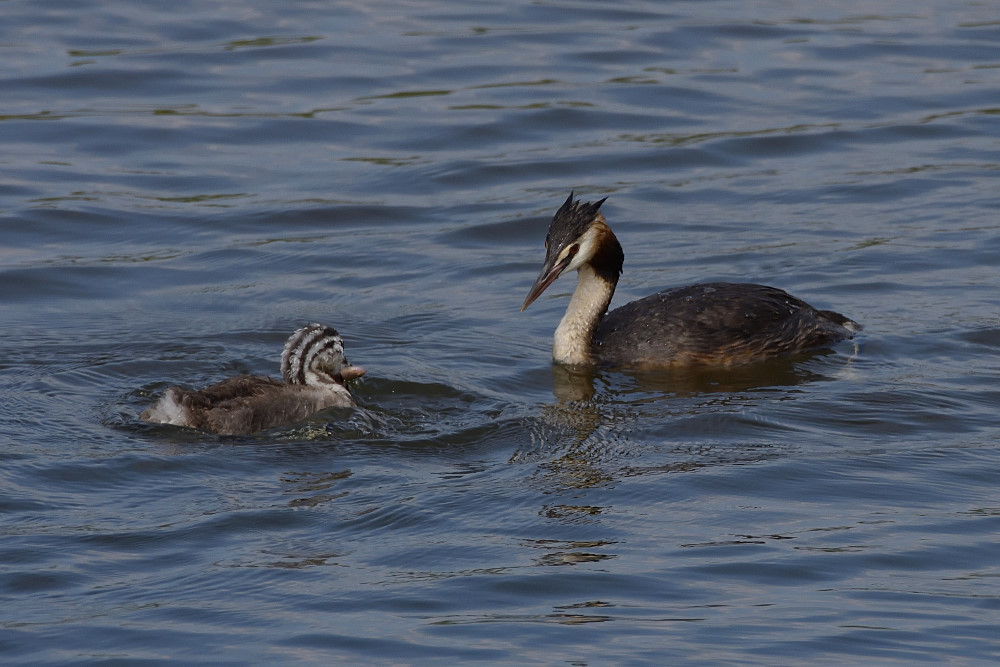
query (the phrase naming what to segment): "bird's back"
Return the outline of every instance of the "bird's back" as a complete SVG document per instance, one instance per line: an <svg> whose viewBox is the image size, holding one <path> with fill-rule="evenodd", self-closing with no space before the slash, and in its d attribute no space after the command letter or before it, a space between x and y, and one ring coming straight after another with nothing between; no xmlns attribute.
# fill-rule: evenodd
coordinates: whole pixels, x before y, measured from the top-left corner
<svg viewBox="0 0 1000 667"><path fill-rule="evenodd" d="M823 347L852 336L860 327L847 317L831 311L821 311L780 289L748 283L702 283L663 291L628 304L608 313L599 326L595 335L594 354L600 364L608 366L655 367L701 365L723 366L741 364Z"/></svg>
<svg viewBox="0 0 1000 667"><path fill-rule="evenodd" d="M269 377L245 376L228 379L200 390L188 390L177 387L170 388L155 406L142 415L141 419L197 428L227 435L246 434L300 421L328 407L349 407L354 405L349 392L341 385L315 386L289 384Z"/></svg>

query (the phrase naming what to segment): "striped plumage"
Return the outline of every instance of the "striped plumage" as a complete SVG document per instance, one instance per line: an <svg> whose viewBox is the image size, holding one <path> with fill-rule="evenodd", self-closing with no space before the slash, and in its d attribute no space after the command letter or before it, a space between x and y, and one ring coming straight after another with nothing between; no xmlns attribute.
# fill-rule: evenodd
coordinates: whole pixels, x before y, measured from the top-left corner
<svg viewBox="0 0 1000 667"><path fill-rule="evenodd" d="M155 405L142 413L141 420L192 427L228 435L251 433L300 421L325 408L355 406L345 381L362 376L365 369L349 365L344 355L343 341L334 328L319 324L311 324L294 332L286 342L281 359L282 380L259 376L247 376L228 379L200 390L189 390L178 387L170 387Z"/></svg>
<svg viewBox="0 0 1000 667"><path fill-rule="evenodd" d="M308 385L334 381L333 376L338 375L342 366L348 364L344 354L343 340L334 328L315 323L295 331L286 341L281 358L281 375L288 384Z"/></svg>

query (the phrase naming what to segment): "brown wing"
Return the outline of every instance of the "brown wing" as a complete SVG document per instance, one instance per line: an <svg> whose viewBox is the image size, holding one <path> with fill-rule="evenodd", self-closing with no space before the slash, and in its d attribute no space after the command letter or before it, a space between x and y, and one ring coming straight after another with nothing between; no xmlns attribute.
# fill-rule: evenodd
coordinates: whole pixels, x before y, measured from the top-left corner
<svg viewBox="0 0 1000 667"><path fill-rule="evenodd" d="M266 400L267 396L284 387L284 383L269 377L257 376L244 376L228 379L200 390L176 390L179 401L187 410L191 420L190 426L223 434L243 434L262 429L259 405Z"/></svg>
<svg viewBox="0 0 1000 667"><path fill-rule="evenodd" d="M628 304L608 314L599 327L596 336L596 354L604 364L661 366L703 364L732 365L825 346L852 335L853 322L839 314L817 310L805 302L777 288L745 283L703 283L664 291Z"/></svg>

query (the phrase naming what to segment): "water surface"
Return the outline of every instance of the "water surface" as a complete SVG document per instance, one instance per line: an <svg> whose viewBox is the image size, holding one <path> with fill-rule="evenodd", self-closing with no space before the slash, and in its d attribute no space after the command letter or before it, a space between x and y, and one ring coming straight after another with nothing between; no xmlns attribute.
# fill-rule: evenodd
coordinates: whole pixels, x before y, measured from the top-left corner
<svg viewBox="0 0 1000 667"><path fill-rule="evenodd" d="M1000 21L983 3L593 3L170 3L97 1L5 3L0 33L0 431L4 442L0 481L0 655L13 662L493 662L509 664L915 662L980 663L1000 659L1000 417L1000 305L997 259L1000 254ZM627 252L617 305L668 286L709 279L772 284L863 323L864 334L825 353L731 372L577 373L550 367L551 336L574 284L564 277L524 314L517 311L541 264L546 224L571 189L602 207ZM370 369L356 389L358 410L326 412L295 426L237 439L141 422L138 414L170 384L203 385L238 373L273 373L287 333L312 320L339 328L352 361Z"/></svg>

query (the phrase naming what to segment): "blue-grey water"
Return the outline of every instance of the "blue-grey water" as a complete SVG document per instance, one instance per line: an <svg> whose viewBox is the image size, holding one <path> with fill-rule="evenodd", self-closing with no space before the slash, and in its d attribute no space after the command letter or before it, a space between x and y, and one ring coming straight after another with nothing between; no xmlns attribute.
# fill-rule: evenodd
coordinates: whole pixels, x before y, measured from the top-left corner
<svg viewBox="0 0 1000 667"><path fill-rule="evenodd" d="M0 655L4 662L640 664L986 663L1000 658L1000 13L989 1L445 2L7 0L0 7ZM814 356L727 372L582 374L551 368L550 341L574 282L564 277L524 314L517 311L541 264L546 224L572 188L585 199L610 197L603 208L627 255L615 305L672 285L708 280L743 280L774 285L864 324L860 337ZM137 415L171 384L199 386L239 373L274 374L287 333L312 320L334 325L344 336L351 361L369 369L356 388L359 409L326 411L299 425L235 439L140 421Z"/></svg>

